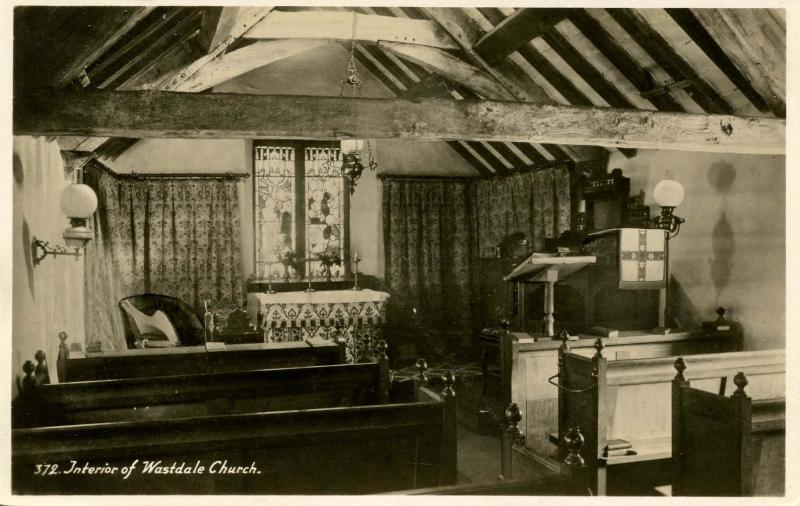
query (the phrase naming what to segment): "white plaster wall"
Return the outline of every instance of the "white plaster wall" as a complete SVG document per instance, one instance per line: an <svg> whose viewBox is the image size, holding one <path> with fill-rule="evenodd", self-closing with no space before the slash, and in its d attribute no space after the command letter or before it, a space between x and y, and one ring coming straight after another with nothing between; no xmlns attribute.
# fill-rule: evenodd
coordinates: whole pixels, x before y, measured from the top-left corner
<svg viewBox="0 0 800 506"><path fill-rule="evenodd" d="M635 158L627 159L613 154L608 169L619 167L631 180L631 194L645 190L645 203L651 206L651 216L661 210L654 204L652 193L655 183L668 176L681 182L686 191L685 201L675 210L675 214L687 219L679 234L670 244L670 267L672 276L680 287L676 309L682 325L695 325L715 318L715 308L720 305L729 308L730 319L743 323L746 349L765 349L785 346L786 286L785 157L645 150L640 150Z"/></svg>
<svg viewBox="0 0 800 506"><path fill-rule="evenodd" d="M10 376L12 380L12 395L16 395L16 388L13 384L14 378L23 376L21 366L27 360L33 361L36 350L44 350L48 359L51 379L57 382L56 365L60 331L66 331L70 342L84 343L84 257L62 256L48 257L34 267L31 255L31 241L34 236L53 245L64 245L63 230L69 224L59 205L61 191L71 183L65 179L64 166L57 143L41 137L25 137L13 138L13 186L12 243L13 282L12 295L12 355Z"/></svg>

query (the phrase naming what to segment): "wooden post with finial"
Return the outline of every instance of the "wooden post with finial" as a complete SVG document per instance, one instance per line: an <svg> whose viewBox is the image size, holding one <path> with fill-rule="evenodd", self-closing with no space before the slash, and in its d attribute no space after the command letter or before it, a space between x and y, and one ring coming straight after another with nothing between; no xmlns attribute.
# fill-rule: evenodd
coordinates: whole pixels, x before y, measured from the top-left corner
<svg viewBox="0 0 800 506"><path fill-rule="evenodd" d="M571 351L568 342L568 331L562 330L559 334L561 342L558 352L558 386L565 386L567 382L566 377L567 372L564 366L565 362L565 355ZM559 388L558 397L558 425L557 423L558 434L561 435L565 429L567 409L567 402L568 398ZM563 459L565 451L563 445L559 444L559 459Z"/></svg>
<svg viewBox="0 0 800 506"><path fill-rule="evenodd" d="M457 422L456 413L457 407L454 386L456 379L451 370L441 377L445 387L441 393L441 397L444 404L443 417L442 453L441 457L440 476L440 481L439 485L444 485L455 484L457 480Z"/></svg>
<svg viewBox="0 0 800 506"><path fill-rule="evenodd" d="M684 372L687 368L685 361L682 357L678 357L674 362L674 367L677 371L675 376L672 381L671 389L671 413L672 419L671 430L672 452L673 457L672 464L674 469L673 474L674 479L673 490L681 490L682 486L678 483L682 474L681 470L682 460L680 457L680 445L682 426L681 410L682 394L684 388L689 387L689 382L685 379Z"/></svg>
<svg viewBox="0 0 800 506"><path fill-rule="evenodd" d="M388 347L387 343L383 340L379 340L375 345L375 349L377 361L379 378L378 393L380 403L388 403L390 398L390 391L391 375L389 367L389 362L387 353Z"/></svg>
<svg viewBox="0 0 800 506"><path fill-rule="evenodd" d="M734 407L734 420L740 440L737 444L740 450L737 456L739 460L738 466L740 479L737 484L739 490L733 495L744 496L753 496L754 482L753 464L754 460L752 438L752 401L745 391L748 381L743 372L738 372L732 380L736 388L731 397Z"/></svg>
<svg viewBox="0 0 800 506"><path fill-rule="evenodd" d="M39 402L38 385L34 373L36 368L32 361L28 360L23 364L22 368L24 375L20 385L18 381L19 394L17 398L12 401L12 425L15 427L27 427L35 425L39 416Z"/></svg>
<svg viewBox="0 0 800 506"><path fill-rule="evenodd" d="M564 456L560 461L560 465L561 473L569 477L576 484L574 489L587 489L591 492L593 485L590 475L590 470L581 454L585 442L585 438L579 426L571 426L563 435Z"/></svg>
<svg viewBox="0 0 800 506"><path fill-rule="evenodd" d="M420 358L416 361L415 365L419 373L414 379L415 388L414 390L416 399L419 400L419 390L420 388L428 385L428 378L425 372L428 368L427 362L424 358Z"/></svg>
<svg viewBox="0 0 800 506"><path fill-rule="evenodd" d="M498 479L513 479L513 445L520 435L520 431L518 425L522 418L518 405L512 402L505 411L505 417L508 424L501 437L501 473Z"/></svg>
<svg viewBox="0 0 800 506"><path fill-rule="evenodd" d="M423 358L419 358L416 362L415 366L419 372L417 379L421 385L426 385L428 382L428 378L425 373L428 367L426 360Z"/></svg>
<svg viewBox="0 0 800 506"><path fill-rule="evenodd" d="M34 357L37 362L35 370L35 377L38 385L49 384L50 382L49 372L46 359L46 355L44 351L39 350L35 353Z"/></svg>
<svg viewBox="0 0 800 506"><path fill-rule="evenodd" d="M58 336L60 341L57 362L57 374L59 382L66 382L70 380L67 377L67 363L69 356L69 351L66 342L68 336L66 332L62 331Z"/></svg>

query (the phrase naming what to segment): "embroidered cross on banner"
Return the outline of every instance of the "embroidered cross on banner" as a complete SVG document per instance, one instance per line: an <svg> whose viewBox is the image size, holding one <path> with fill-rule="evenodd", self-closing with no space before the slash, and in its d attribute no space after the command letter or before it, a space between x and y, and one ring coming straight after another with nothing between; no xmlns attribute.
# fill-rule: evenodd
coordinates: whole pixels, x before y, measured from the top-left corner
<svg viewBox="0 0 800 506"><path fill-rule="evenodd" d="M665 235L663 230L657 229L636 229L622 228L620 232L620 250L619 254L620 274L619 289L658 289L664 287L665 263Z"/></svg>

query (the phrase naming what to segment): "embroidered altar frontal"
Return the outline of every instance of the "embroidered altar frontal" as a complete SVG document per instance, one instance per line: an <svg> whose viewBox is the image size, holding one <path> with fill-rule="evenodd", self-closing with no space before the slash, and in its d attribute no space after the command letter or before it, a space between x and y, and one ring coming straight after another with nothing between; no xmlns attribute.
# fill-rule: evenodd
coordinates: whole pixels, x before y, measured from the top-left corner
<svg viewBox="0 0 800 506"><path fill-rule="evenodd" d="M272 342L297 341L317 337L330 341L340 336L345 339L348 361L354 362L369 356L375 342L381 338L382 326L385 320L386 304L389 297L388 293L365 289L361 290L338 290L307 292L301 291L270 294L264 293L248 293L248 314L253 324L261 326L265 333L265 341Z"/></svg>
<svg viewBox="0 0 800 506"><path fill-rule="evenodd" d="M620 250L619 257L620 276L619 289L658 289L664 287L665 267L665 232L660 229L642 229L622 228L620 232Z"/></svg>

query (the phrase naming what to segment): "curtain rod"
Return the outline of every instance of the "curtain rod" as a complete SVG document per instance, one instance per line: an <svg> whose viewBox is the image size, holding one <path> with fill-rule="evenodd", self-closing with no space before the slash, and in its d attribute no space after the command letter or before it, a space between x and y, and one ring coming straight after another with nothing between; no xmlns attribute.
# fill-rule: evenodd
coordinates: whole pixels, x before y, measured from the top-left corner
<svg viewBox="0 0 800 506"><path fill-rule="evenodd" d="M463 181L468 181L480 179L480 176L437 176L415 175L396 175L381 173L376 176L379 180L389 179L393 179L407 181L448 181L452 182Z"/></svg>
<svg viewBox="0 0 800 506"><path fill-rule="evenodd" d="M228 179L249 178L251 174L247 173L228 172L220 173L163 173L143 174L135 172L127 173L118 173L95 158L91 158L82 165L82 168L91 165L104 171L117 178L142 180L153 179L171 179L175 180L184 179Z"/></svg>
<svg viewBox="0 0 800 506"><path fill-rule="evenodd" d="M144 174L133 172L129 174L117 174L118 177L134 179L168 179L172 180L193 179L232 179L249 178L251 174L245 173L228 172L220 173L162 173Z"/></svg>

